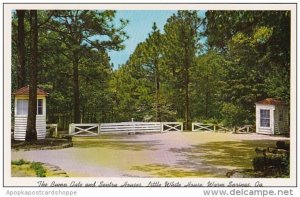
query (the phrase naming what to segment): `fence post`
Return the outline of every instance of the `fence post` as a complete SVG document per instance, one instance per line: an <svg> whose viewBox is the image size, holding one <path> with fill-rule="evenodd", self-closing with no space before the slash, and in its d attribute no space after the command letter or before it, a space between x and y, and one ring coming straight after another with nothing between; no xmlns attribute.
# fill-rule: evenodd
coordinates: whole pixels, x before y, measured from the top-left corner
<svg viewBox="0 0 300 197"><path fill-rule="evenodd" d="M69 133L71 136L72 132L72 125L74 123L72 123L70 124L69 125Z"/></svg>
<svg viewBox="0 0 300 197"><path fill-rule="evenodd" d="M213 127L214 132L216 132L216 124L214 124Z"/></svg>
<svg viewBox="0 0 300 197"><path fill-rule="evenodd" d="M55 128L55 136L58 137L58 125L56 125Z"/></svg>

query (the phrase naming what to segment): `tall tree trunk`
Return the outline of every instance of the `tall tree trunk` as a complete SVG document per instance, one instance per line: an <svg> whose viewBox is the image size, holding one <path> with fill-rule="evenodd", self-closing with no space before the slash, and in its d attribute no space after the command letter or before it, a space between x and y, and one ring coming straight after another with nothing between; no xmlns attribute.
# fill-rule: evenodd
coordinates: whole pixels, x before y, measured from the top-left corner
<svg viewBox="0 0 300 197"><path fill-rule="evenodd" d="M17 10L18 22L18 28L17 47L18 58L17 71L17 87L20 88L26 85L26 78L25 59L25 33L24 26L25 10Z"/></svg>
<svg viewBox="0 0 300 197"><path fill-rule="evenodd" d="M188 45L189 44L185 43L184 56L185 56L184 61L184 93L185 99L184 114L185 126L185 130L188 130L189 128L189 94L189 73L190 61L189 54Z"/></svg>
<svg viewBox="0 0 300 197"><path fill-rule="evenodd" d="M81 118L80 109L80 99L79 82L79 76L78 72L79 60L78 56L76 52L73 52L73 89L74 107L74 123L80 123Z"/></svg>
<svg viewBox="0 0 300 197"><path fill-rule="evenodd" d="M188 130L189 128L189 79L188 70L186 67L185 71L186 69L185 74L186 72L185 79L185 130Z"/></svg>
<svg viewBox="0 0 300 197"><path fill-rule="evenodd" d="M38 42L38 38L37 17L37 10L30 10L30 15L31 37L31 63L29 67L30 74L29 83L29 102L28 115L27 122L26 137L26 141L36 141L37 139L36 123L37 105L37 63L38 48L37 46Z"/></svg>
<svg viewBox="0 0 300 197"><path fill-rule="evenodd" d="M208 118L209 118L208 113L208 109L209 95L209 91L207 83L208 83L208 76L206 76L206 83L205 87L206 85L204 92L205 90L205 117Z"/></svg>
<svg viewBox="0 0 300 197"><path fill-rule="evenodd" d="M156 120L157 122L161 122L161 118L160 105L160 84L159 73L159 69L158 64L156 58L154 62L155 70L155 78L156 94Z"/></svg>

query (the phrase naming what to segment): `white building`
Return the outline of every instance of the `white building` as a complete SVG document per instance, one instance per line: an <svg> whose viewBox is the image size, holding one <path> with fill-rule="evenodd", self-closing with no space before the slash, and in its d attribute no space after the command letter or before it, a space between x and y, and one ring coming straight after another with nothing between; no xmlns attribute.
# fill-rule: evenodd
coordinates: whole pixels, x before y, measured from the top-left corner
<svg viewBox="0 0 300 197"><path fill-rule="evenodd" d="M21 141L25 141L27 122L28 111L29 93L29 86L25 86L25 87L18 89L13 95L15 96L14 127L14 139L17 140ZM45 139L46 133L46 99L47 93L43 90L39 88L37 90L37 110L36 123L37 139Z"/></svg>
<svg viewBox="0 0 300 197"><path fill-rule="evenodd" d="M287 105L281 101L276 99L270 98L268 98L263 100L256 103L256 133L275 135L278 134L289 134L289 109Z"/></svg>

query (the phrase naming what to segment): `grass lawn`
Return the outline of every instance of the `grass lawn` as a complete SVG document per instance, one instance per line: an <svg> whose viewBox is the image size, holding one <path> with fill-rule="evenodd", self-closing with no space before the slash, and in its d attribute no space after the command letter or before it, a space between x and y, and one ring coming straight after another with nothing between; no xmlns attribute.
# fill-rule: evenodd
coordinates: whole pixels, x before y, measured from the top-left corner
<svg viewBox="0 0 300 197"><path fill-rule="evenodd" d="M59 177L66 176L66 174L65 173L58 170L59 168L52 166L46 165L42 163L36 162L31 162L20 159L21 160L16 160L11 162L11 172L12 177Z"/></svg>

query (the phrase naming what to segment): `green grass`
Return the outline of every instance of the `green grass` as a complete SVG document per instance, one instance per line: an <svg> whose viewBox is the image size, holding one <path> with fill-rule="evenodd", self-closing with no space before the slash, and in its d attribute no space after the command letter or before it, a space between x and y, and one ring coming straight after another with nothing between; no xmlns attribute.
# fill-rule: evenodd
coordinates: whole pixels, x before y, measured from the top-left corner
<svg viewBox="0 0 300 197"><path fill-rule="evenodd" d="M21 159L19 160L13 161L11 162L12 166L12 176L34 176L34 175L38 177L46 177L46 170L41 163L37 162L31 162Z"/></svg>
<svg viewBox="0 0 300 197"><path fill-rule="evenodd" d="M32 162L30 166L30 168L32 168L35 172L37 177L46 177L46 170L42 165L41 163L37 162Z"/></svg>
<svg viewBox="0 0 300 197"><path fill-rule="evenodd" d="M148 173L149 174L156 177L203 177L224 177L212 173L208 171L200 170L202 169L197 170L193 169L190 170L164 164L148 164L146 165L133 166L130 170L134 170Z"/></svg>

